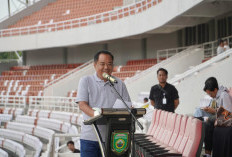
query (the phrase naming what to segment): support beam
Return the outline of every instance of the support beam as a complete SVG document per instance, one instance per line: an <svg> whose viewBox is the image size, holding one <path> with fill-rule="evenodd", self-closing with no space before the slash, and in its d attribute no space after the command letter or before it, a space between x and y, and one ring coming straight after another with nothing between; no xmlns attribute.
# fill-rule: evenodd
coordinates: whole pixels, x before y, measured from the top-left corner
<svg viewBox="0 0 232 157"><path fill-rule="evenodd" d="M19 55L17 51L15 51L15 53L20 61L22 61L22 57Z"/></svg>
<svg viewBox="0 0 232 157"><path fill-rule="evenodd" d="M10 0L8 0L8 10L9 18L11 15L11 11Z"/></svg>
<svg viewBox="0 0 232 157"><path fill-rule="evenodd" d="M142 51L141 50L142 53L142 58L145 59L147 58L147 39L145 38L144 37L141 41L142 47L141 45Z"/></svg>
<svg viewBox="0 0 232 157"><path fill-rule="evenodd" d="M63 64L67 64L68 62L68 48L66 46L63 50Z"/></svg>

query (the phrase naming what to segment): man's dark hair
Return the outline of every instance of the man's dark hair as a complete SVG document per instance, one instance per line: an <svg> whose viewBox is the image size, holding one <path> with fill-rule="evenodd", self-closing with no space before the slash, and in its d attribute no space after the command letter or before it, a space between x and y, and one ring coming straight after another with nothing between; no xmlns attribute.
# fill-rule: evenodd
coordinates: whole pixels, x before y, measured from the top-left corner
<svg viewBox="0 0 232 157"><path fill-rule="evenodd" d="M205 85L203 90L206 91L206 90L213 91L216 89L214 88L218 89L218 83L215 77L211 77L209 78L205 81Z"/></svg>
<svg viewBox="0 0 232 157"><path fill-rule="evenodd" d="M168 75L168 71L167 70L163 68L159 68L157 71L157 76L159 72L159 71L163 71L166 75Z"/></svg>
<svg viewBox="0 0 232 157"><path fill-rule="evenodd" d="M147 99L145 96L144 101L148 101L148 97Z"/></svg>
<svg viewBox="0 0 232 157"><path fill-rule="evenodd" d="M70 144L74 145L74 142L72 141L68 141L67 144L67 146Z"/></svg>
<svg viewBox="0 0 232 157"><path fill-rule="evenodd" d="M114 57L111 52L110 52L106 50L102 50L98 52L97 52L94 57L94 62L97 62L99 58L100 53L101 54L105 54L111 56L113 62L114 58Z"/></svg>
<svg viewBox="0 0 232 157"><path fill-rule="evenodd" d="M219 39L218 43L219 45L224 42L222 39Z"/></svg>

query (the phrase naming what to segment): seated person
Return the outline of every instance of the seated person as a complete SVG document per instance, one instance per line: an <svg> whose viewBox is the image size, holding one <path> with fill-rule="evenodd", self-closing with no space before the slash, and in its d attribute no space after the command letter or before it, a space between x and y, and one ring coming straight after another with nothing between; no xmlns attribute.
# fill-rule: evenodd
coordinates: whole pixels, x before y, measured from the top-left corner
<svg viewBox="0 0 232 157"><path fill-rule="evenodd" d="M232 99L229 94L227 88L222 86L219 87L216 78L212 77L210 77L205 81L205 85L204 90L209 96L216 100L216 105L214 105L218 107L222 106L227 110L230 112L232 112ZM216 114L216 108L208 107L203 110L214 115L212 117L211 115L205 124L205 141L204 139L205 145L205 156L207 157L211 157L211 153L212 149L213 139L214 123L216 119L215 112Z"/></svg>
<svg viewBox="0 0 232 157"><path fill-rule="evenodd" d="M145 97L144 100L144 106L143 104L142 108L148 108L149 106L149 102L148 98Z"/></svg>
<svg viewBox="0 0 232 157"><path fill-rule="evenodd" d="M74 143L73 141L69 141L68 143L67 141L67 146L71 152L72 151L74 153L80 153L80 150L76 149L75 150Z"/></svg>

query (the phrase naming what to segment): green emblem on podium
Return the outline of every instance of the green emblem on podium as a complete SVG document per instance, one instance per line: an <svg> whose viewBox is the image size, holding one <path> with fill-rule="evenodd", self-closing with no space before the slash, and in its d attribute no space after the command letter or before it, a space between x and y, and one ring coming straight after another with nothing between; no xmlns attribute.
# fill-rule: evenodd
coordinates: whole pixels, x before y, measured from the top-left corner
<svg viewBox="0 0 232 157"><path fill-rule="evenodd" d="M115 131L112 133L111 142L111 149L115 154L120 155L127 151L128 147L129 133L128 131Z"/></svg>

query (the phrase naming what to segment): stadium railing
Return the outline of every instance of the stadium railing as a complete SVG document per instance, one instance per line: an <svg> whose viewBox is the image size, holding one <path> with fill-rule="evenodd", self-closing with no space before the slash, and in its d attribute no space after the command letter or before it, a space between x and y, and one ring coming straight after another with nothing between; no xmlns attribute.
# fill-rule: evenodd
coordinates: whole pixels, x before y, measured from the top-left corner
<svg viewBox="0 0 232 157"><path fill-rule="evenodd" d="M97 24L115 20L140 13L152 7L157 5L157 4L162 2L162 0L144 0L135 3L131 5L125 6L118 9L113 10L106 12L89 16L60 22L44 24L40 25L36 25L24 27L5 29L0 30L0 37L18 36L31 34L47 32L52 32L62 30L75 28Z"/></svg>
<svg viewBox="0 0 232 157"><path fill-rule="evenodd" d="M195 45L197 46L204 49L204 57L205 59L210 58L216 55L217 55L217 54L218 40L215 40L215 41L203 43L204 44ZM186 47L181 47L168 49L160 50L157 51L157 61L159 64L160 58L166 57L167 58L168 58L188 48L192 46L188 46ZM222 38L222 40L227 40L229 44L232 44L232 36L230 36Z"/></svg>
<svg viewBox="0 0 232 157"><path fill-rule="evenodd" d="M78 113L80 112L78 105L78 104L75 103L75 99L77 98L67 97L61 97L49 96L30 96L29 99L29 109L36 109L47 110L62 111Z"/></svg>
<svg viewBox="0 0 232 157"><path fill-rule="evenodd" d="M13 95L15 96L7 95L0 95L0 106L4 106L6 109L6 107L19 108L24 108L26 105L26 97L24 96L17 96Z"/></svg>
<svg viewBox="0 0 232 157"><path fill-rule="evenodd" d="M140 78L142 77L140 76L144 76L148 74L152 71L155 71L153 70L158 68L156 67L162 67L162 66L167 64L183 55L183 54L187 55L190 52L198 47L199 46L191 46L186 49L177 54L171 58L170 57L163 61L158 64L155 65L139 73L138 73L132 77L127 79L126 81L125 79L125 84L129 84L135 81Z"/></svg>
<svg viewBox="0 0 232 157"><path fill-rule="evenodd" d="M230 57L232 53L232 49L230 49L225 52L218 55L217 56L217 57L212 58L206 62L203 63L198 65L195 67L185 72L180 75L169 80L169 83L175 85L177 84L183 80L187 77L188 77L210 66L214 63L218 62L226 58Z"/></svg>
<svg viewBox="0 0 232 157"><path fill-rule="evenodd" d="M65 74L60 76L60 77L57 78L45 85L45 88L63 79L67 77L80 70L93 63L93 60L91 60L83 64L72 70Z"/></svg>

